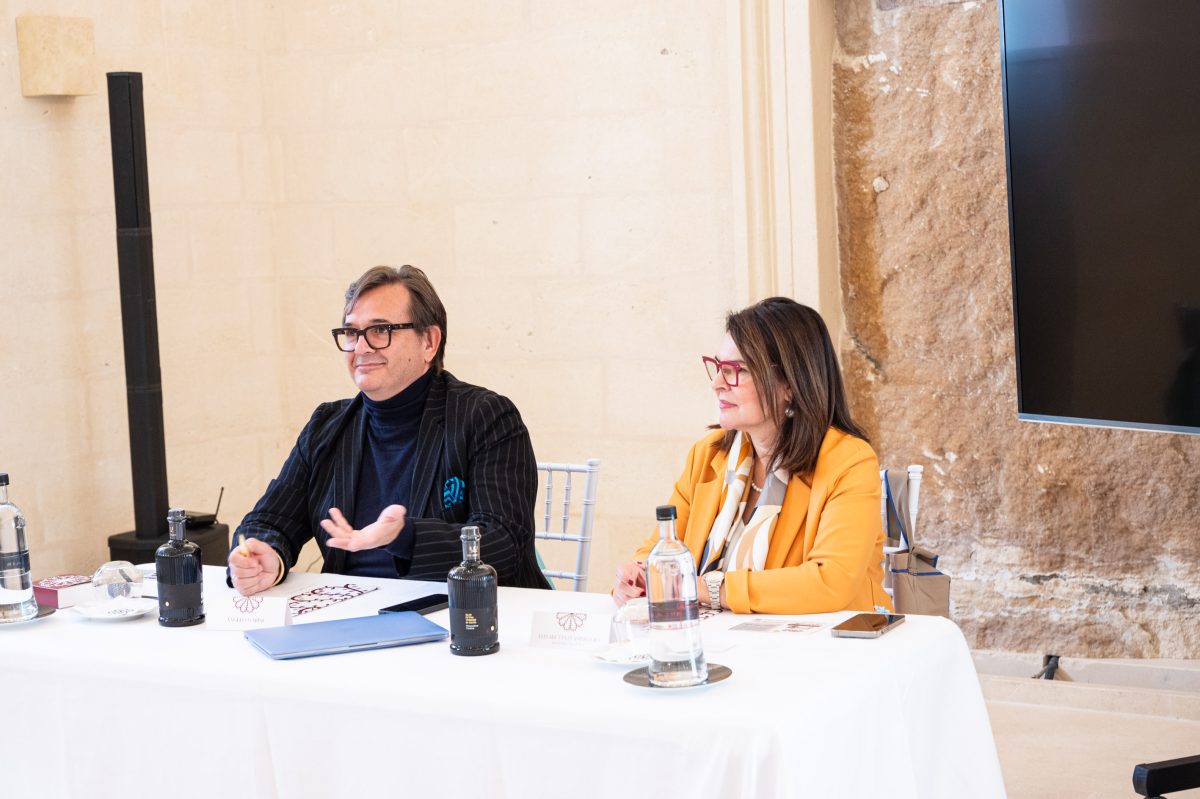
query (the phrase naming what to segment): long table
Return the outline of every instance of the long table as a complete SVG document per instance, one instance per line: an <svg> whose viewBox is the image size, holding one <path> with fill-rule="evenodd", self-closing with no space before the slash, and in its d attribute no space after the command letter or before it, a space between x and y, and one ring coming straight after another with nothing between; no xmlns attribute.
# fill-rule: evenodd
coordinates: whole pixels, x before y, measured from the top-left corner
<svg viewBox="0 0 1200 799"><path fill-rule="evenodd" d="M68 608L36 623L0 628L0 796L77 797L324 797L328 796L479 797L877 797L922 799L1005 796L980 686L964 639L955 624L938 617L915 617L878 640L833 639L826 628L798 634L730 631L748 618L726 612L702 622L711 660L732 668L732 677L718 684L685 690L645 689L622 681L630 667L605 663L589 652L532 647L530 629L535 611L613 614L608 595L500 588L500 653L482 658L453 657L445 642L292 661L272 661L245 641L240 631L159 627L155 614L119 623L89 621ZM442 589L428 582L342 578L379 589L298 619L296 623L372 614L379 608ZM295 572L268 595L289 596L337 577ZM205 601L229 595L222 570L205 567ZM830 623L850 614L792 618ZM447 610L428 617L448 627Z"/></svg>

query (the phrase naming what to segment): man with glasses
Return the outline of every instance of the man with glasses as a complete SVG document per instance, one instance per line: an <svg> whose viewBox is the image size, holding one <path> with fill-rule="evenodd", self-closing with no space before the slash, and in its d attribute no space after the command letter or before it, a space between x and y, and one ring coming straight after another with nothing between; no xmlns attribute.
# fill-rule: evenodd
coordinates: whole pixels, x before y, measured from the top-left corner
<svg viewBox="0 0 1200 799"><path fill-rule="evenodd" d="M528 432L511 400L483 388L460 382L443 368L447 326L445 309L425 274L415 267L376 267L367 271L347 289L342 326L331 331L359 393L352 399L320 404L301 433L279 475L240 526L229 559L231 584L246 596L279 584L296 562L302 546L315 535L324 558L323 572L365 576L441 580L461 559L460 530L468 523L482 527L481 556L497 570L500 584L523 587L549 587L537 566L533 543L533 507L536 491L536 468Z"/></svg>

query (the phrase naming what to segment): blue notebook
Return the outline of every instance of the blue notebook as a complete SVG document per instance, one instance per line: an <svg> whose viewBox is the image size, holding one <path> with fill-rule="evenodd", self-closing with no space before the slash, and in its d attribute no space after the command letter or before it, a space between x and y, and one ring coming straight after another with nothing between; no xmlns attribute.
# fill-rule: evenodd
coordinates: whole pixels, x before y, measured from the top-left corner
<svg viewBox="0 0 1200 799"><path fill-rule="evenodd" d="M303 624L251 630L244 633L246 639L270 657L276 659L289 659L399 646L442 640L448 637L448 631L415 612L408 611Z"/></svg>

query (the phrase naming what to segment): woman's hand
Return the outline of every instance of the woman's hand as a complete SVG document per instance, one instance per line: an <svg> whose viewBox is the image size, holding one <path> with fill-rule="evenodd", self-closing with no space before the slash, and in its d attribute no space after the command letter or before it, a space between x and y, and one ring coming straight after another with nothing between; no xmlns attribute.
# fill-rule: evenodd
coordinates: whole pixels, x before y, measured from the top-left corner
<svg viewBox="0 0 1200 799"><path fill-rule="evenodd" d="M618 607L624 605L628 600L644 596L646 592L645 575L645 565L643 561L633 561L622 564L617 568L616 581L611 593Z"/></svg>

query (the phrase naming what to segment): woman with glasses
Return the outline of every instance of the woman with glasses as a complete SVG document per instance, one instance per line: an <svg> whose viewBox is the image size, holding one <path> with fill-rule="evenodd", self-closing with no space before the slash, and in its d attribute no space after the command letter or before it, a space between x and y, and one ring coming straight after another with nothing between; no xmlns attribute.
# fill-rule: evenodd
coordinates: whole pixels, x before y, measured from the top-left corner
<svg viewBox="0 0 1200 799"><path fill-rule="evenodd" d="M703 357L720 414L717 429L693 445L670 502L677 507L677 530L696 560L701 605L735 611L788 614L892 608L882 585L882 532L878 460L861 429L851 418L834 349L824 322L815 311L788 298L774 297L727 316L726 335L715 357ZM613 595L618 605L645 594L644 560L658 537L647 538L631 561L619 567Z"/></svg>

